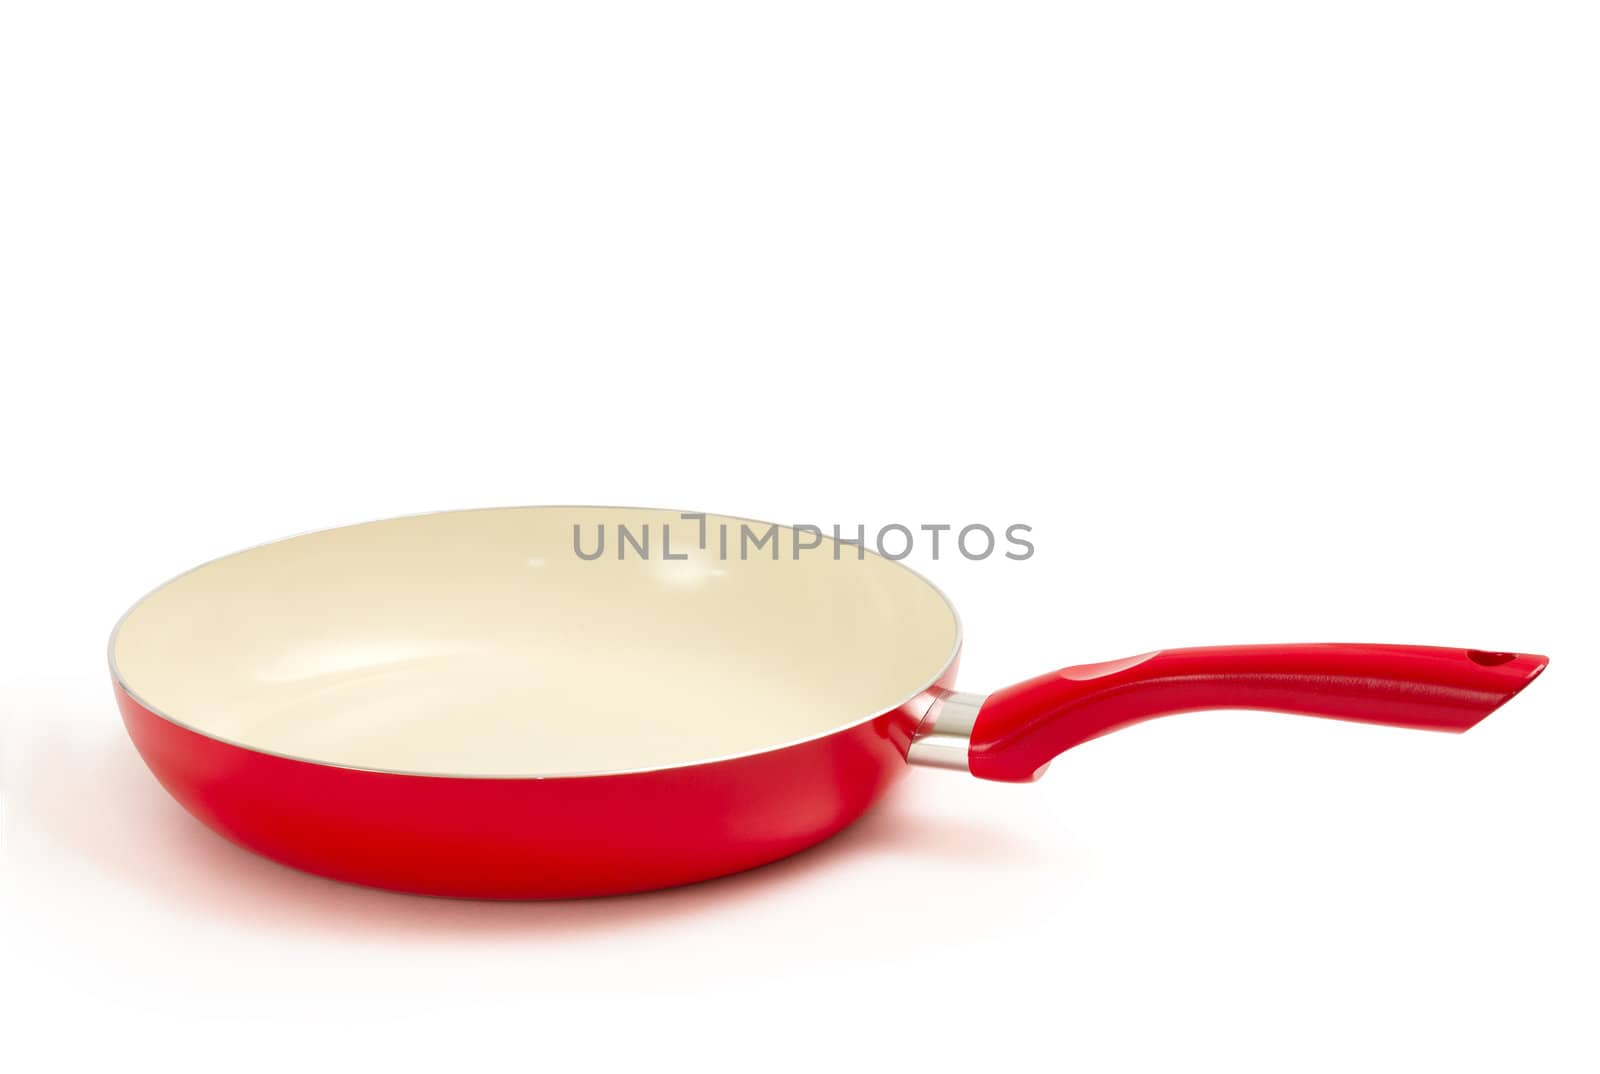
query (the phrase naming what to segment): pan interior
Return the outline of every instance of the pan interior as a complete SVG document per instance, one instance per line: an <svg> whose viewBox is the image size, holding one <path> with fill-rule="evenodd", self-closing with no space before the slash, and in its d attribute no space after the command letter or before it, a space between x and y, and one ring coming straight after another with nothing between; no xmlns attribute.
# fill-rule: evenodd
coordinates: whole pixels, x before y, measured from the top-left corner
<svg viewBox="0 0 1600 1074"><path fill-rule="evenodd" d="M353 767L437 775L524 777L631 771L730 757L818 736L893 708L931 683L951 661L959 640L955 614L936 588L898 564L844 544L835 560L831 539L794 557L794 532L778 526L778 559L768 543L740 558L741 526L763 538L768 524L707 515L705 549L699 548L700 524L671 511L576 507L536 507L453 512L382 521L296 537L214 561L165 584L130 610L112 639L112 663L123 686L151 710L210 737L285 756ZM648 532L648 558L629 543L619 560L619 526L635 539ZM574 527L586 554L604 532L604 554L589 562L574 552ZM719 547L724 525L730 541L726 557Z"/></svg>

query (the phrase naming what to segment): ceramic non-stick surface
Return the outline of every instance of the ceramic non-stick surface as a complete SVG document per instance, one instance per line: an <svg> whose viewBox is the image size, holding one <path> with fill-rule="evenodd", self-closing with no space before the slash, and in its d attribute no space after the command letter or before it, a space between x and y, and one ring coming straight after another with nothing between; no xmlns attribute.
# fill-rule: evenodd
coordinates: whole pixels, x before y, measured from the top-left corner
<svg viewBox="0 0 1600 1074"><path fill-rule="evenodd" d="M791 536L740 557L738 519L707 518L710 533L729 525L735 544L724 557L715 538L698 547L699 525L672 511L542 507L453 512L390 520L296 537L214 561L164 585L132 608L113 637L112 660L124 688L151 710L202 734L268 753L356 768L458 776L540 776L634 771L734 756L819 736L894 708L932 683L952 660L960 638L955 614L941 594L918 575L887 559L846 546L835 560L829 542L794 559ZM629 546L619 560L618 526L651 536L648 559ZM591 562L574 551L574 526L587 553L605 529L605 553ZM663 558L662 538L670 525L673 557Z"/></svg>

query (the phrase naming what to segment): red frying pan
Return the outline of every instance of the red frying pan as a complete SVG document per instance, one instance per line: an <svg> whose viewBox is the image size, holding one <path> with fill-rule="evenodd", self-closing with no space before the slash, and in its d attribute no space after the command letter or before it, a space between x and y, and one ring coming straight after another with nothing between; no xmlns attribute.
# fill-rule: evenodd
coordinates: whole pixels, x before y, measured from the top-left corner
<svg viewBox="0 0 1600 1074"><path fill-rule="evenodd" d="M162 785L197 818L236 843L287 865L347 881L410 892L481 898L553 898L635 892L710 878L770 862L821 841L857 819L913 762L958 769L989 780L1032 781L1060 751L1150 717L1203 709L1264 709L1423 729L1463 732L1519 692L1548 662L1538 655L1387 645L1282 645L1169 650L1057 671L986 696L953 691L961 627L941 592L903 565L832 542L793 554L794 534L780 527L782 555L722 553L677 512L611 508L533 507L454 512L382 521L295 537L211 562L164 585L134 605L113 632L109 651L119 704L131 738ZM586 539L609 529L614 544L597 560L575 555L574 526ZM618 525L656 536L653 558L615 539ZM744 521L710 516L711 534Z"/></svg>

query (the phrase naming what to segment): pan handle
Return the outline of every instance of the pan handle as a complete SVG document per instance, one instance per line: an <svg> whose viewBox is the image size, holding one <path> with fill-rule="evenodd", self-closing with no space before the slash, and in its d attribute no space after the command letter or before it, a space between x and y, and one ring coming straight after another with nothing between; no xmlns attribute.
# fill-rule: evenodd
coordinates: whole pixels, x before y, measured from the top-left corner
<svg viewBox="0 0 1600 1074"><path fill-rule="evenodd" d="M1546 667L1546 656L1439 647L1344 644L1301 644L1170 649L1110 662L1069 667L1001 690L986 697L953 693L936 700L911 747L911 761L966 768L983 779L1023 783L1037 779L1055 756L1086 741L1148 719L1183 712L1213 709L1259 709L1435 731L1464 732L1516 695Z"/></svg>

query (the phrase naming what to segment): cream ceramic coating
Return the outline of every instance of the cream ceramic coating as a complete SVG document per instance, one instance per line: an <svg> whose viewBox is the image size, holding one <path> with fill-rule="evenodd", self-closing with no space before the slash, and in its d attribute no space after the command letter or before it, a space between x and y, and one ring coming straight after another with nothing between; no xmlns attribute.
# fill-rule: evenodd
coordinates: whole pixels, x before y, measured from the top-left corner
<svg viewBox="0 0 1600 1074"><path fill-rule="evenodd" d="M708 548L698 549L698 524L665 509L522 507L440 513L381 521L294 537L213 561L158 588L131 609L112 636L112 668L125 689L154 712L202 734L269 753L347 767L436 775L522 777L621 772L684 765L750 753L827 734L895 708L931 686L954 659L960 626L946 598L925 579L895 562L844 545L835 560L830 540L793 558L793 533L780 526L781 556L773 561L769 547L738 557L739 518L707 516ZM652 558L617 558L616 526L650 527ZM591 553L599 527L607 530L605 555L589 562L574 553L574 525ZM672 552L684 560L661 558L661 527L671 526ZM717 526L730 526L729 556L718 555Z"/></svg>

